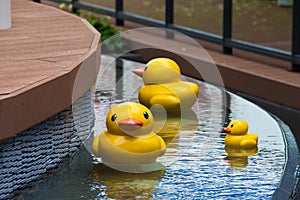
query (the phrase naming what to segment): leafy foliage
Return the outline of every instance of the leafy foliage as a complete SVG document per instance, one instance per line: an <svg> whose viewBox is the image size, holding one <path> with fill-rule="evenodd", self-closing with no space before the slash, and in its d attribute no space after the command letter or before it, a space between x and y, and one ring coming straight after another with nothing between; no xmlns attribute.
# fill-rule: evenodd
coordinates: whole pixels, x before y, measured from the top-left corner
<svg viewBox="0 0 300 200"><path fill-rule="evenodd" d="M91 25L101 33L101 40L102 42L110 38L109 42L105 42L103 43L107 49L108 51L112 52L117 51L123 49L126 45L125 41L121 38L119 37L115 37L113 38L111 37L120 33L120 30L117 29L111 21L110 17L105 15L101 15L95 12L90 12L86 10L80 9L75 12L71 11L73 10L72 4L70 4L62 3L61 5L60 3L60 8L81 17L86 19Z"/></svg>

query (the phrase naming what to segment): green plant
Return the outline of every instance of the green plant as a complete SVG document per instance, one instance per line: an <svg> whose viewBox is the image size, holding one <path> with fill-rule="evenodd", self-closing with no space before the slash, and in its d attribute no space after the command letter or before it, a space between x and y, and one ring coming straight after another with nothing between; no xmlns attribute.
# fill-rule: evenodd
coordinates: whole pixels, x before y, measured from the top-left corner
<svg viewBox="0 0 300 200"><path fill-rule="evenodd" d="M108 50L112 52L117 51L121 49L125 46L125 42L119 37L111 37L113 36L120 33L120 30L116 29L114 25L113 25L109 16L101 16L98 14L94 12L88 12L90 13L79 15L82 17L83 17L95 27L101 34L101 41L104 41L110 38L109 43L104 43L104 44Z"/></svg>
<svg viewBox="0 0 300 200"><path fill-rule="evenodd" d="M113 36L120 33L120 30L117 29L111 21L110 17L105 15L101 15L98 13L85 10L81 9L76 12L72 12L73 9L72 4L61 3L59 7L62 9L72 13L76 15L86 19L91 25L101 33L101 40L102 42L108 39L110 39L108 43L107 41L103 43L105 47L108 51L113 52L121 50L126 46L126 42L120 37L111 37Z"/></svg>

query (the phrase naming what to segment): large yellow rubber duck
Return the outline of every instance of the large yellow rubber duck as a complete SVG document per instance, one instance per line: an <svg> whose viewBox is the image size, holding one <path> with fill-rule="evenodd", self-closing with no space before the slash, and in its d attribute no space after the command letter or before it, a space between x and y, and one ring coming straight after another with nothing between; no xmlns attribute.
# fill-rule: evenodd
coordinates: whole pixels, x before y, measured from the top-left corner
<svg viewBox="0 0 300 200"><path fill-rule="evenodd" d="M144 172L154 170L150 167L149 169L139 168L142 165L155 163L156 159L164 154L166 149L166 145L162 138L154 133L152 130L153 126L153 116L148 108L140 104L133 102L128 102L119 104L111 108L107 115L106 122L107 130L94 138L92 146L93 154L97 157L101 157L104 164L113 168L124 171L133 172L130 170L137 170L134 172Z"/></svg>
<svg viewBox="0 0 300 200"><path fill-rule="evenodd" d="M145 68L141 68L132 71L137 75L142 76L144 84L139 91L139 100L142 104L147 106L149 108L154 105L158 104L164 107L167 111L182 110L191 108L197 100L199 92L199 88L197 84L189 82L185 82L180 80L180 76L181 74L180 69L176 62L168 58L156 58L151 60L147 63Z"/></svg>
<svg viewBox="0 0 300 200"><path fill-rule="evenodd" d="M229 123L229 125L224 130L227 134L225 138L225 144L229 146L244 147L253 147L257 145L258 139L258 135L254 134L249 134L248 131L248 125L246 121L242 120L234 120Z"/></svg>

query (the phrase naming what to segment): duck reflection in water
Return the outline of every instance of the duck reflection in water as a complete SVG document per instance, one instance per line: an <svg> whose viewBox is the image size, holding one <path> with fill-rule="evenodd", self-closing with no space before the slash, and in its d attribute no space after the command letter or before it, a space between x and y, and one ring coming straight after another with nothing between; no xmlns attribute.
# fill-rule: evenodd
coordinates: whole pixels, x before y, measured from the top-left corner
<svg viewBox="0 0 300 200"><path fill-rule="evenodd" d="M126 199L134 199L138 198L143 199L153 199L154 188L160 181L161 176L166 172L164 170L154 171L146 173L129 173L116 170L106 166L103 164L96 164L93 168L93 183L92 188L98 192L97 198Z"/></svg>
<svg viewBox="0 0 300 200"><path fill-rule="evenodd" d="M155 105L151 107L151 111L154 117L154 126L153 131L158 135L163 138L167 146L171 145L171 143L174 148L174 145L178 145L179 135L180 137L180 131L196 131L198 128L198 119L196 114L193 109L181 110L182 111L172 112L166 112L163 107L158 105Z"/></svg>
<svg viewBox="0 0 300 200"><path fill-rule="evenodd" d="M224 159L227 160L230 166L237 168L246 168L248 164L248 157L255 155L258 151L258 150L257 146L248 148L234 147L225 145L225 152L227 153L227 157Z"/></svg>

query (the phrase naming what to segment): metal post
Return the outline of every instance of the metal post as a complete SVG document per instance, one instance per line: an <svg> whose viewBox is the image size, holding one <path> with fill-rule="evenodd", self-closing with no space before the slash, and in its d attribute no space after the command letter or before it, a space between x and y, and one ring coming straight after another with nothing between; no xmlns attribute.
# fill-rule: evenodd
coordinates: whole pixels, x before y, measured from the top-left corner
<svg viewBox="0 0 300 200"><path fill-rule="evenodd" d="M116 69L115 67L116 71L116 99L121 100L123 100L123 81L122 79L124 71L123 60L121 58L117 58L116 61Z"/></svg>
<svg viewBox="0 0 300 200"><path fill-rule="evenodd" d="M174 0L165 0L165 25L167 28L169 24L173 24L174 20Z"/></svg>
<svg viewBox="0 0 300 200"><path fill-rule="evenodd" d="M116 25L120 26L124 26L124 20L118 18L118 14L119 12L123 12L123 0L116 0L115 5L115 13L116 11L115 15L116 21Z"/></svg>
<svg viewBox="0 0 300 200"><path fill-rule="evenodd" d="M71 0L72 8L72 13L77 13L78 11L78 10L75 5L78 0Z"/></svg>
<svg viewBox="0 0 300 200"><path fill-rule="evenodd" d="M167 29L169 25L174 23L174 0L165 0L165 26ZM166 37L169 38L174 38L174 34L171 32L167 30L166 33Z"/></svg>
<svg viewBox="0 0 300 200"><path fill-rule="evenodd" d="M230 47L226 47L225 44L225 40L227 39L231 39L232 37L232 0L223 0L223 53L228 54L232 54L232 48Z"/></svg>
<svg viewBox="0 0 300 200"><path fill-rule="evenodd" d="M294 56L298 55L299 57L300 53L300 1L298 0L294 0L293 3L293 9L292 34L292 71L300 71L300 66L299 62L298 64L294 62L293 61Z"/></svg>

